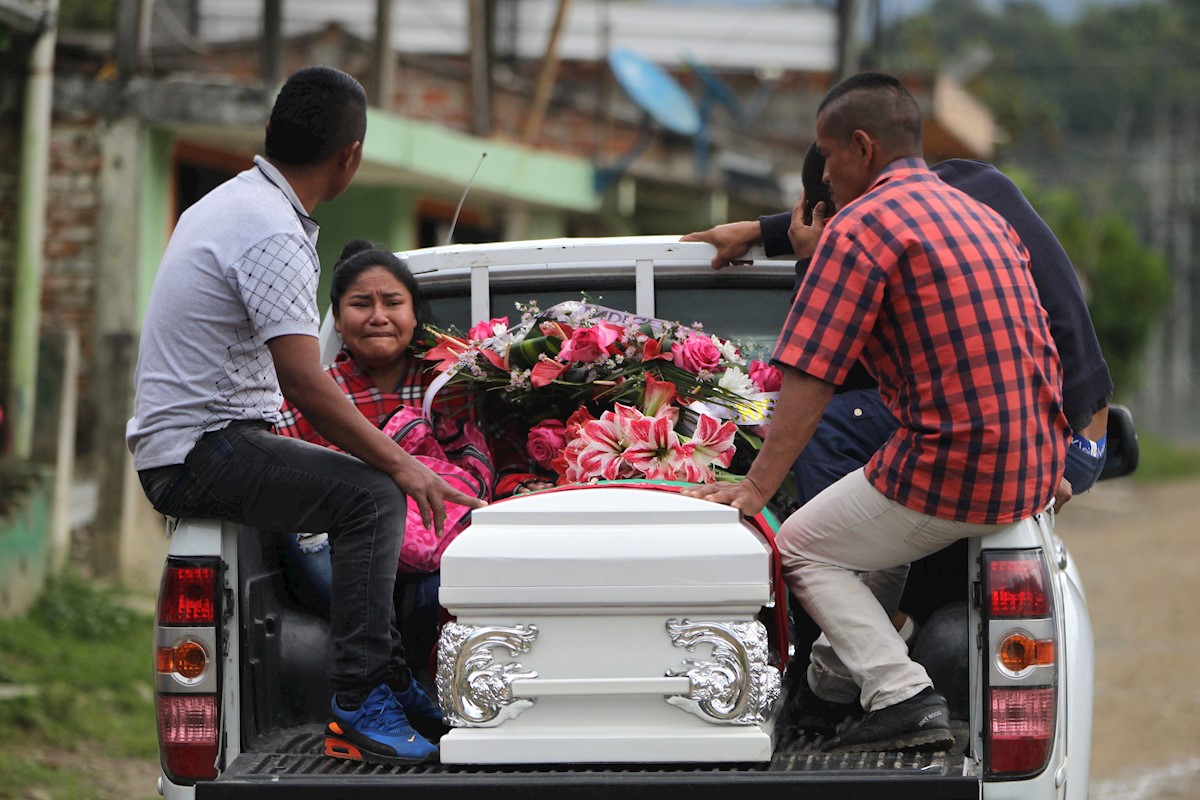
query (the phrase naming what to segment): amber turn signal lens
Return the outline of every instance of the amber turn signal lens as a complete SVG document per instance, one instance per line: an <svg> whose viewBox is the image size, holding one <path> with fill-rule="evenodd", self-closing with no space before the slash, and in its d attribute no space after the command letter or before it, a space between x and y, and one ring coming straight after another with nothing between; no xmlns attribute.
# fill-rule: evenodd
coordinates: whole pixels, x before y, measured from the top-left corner
<svg viewBox="0 0 1200 800"><path fill-rule="evenodd" d="M157 651L157 671L161 673L175 673L188 680L192 680L200 676L204 671L207 665L207 654L204 649L199 643L192 641L184 641L173 647L159 647Z"/></svg>
<svg viewBox="0 0 1200 800"><path fill-rule="evenodd" d="M1054 664L1054 640L1036 640L1026 634L1015 633L1008 636L999 646L999 662L1006 669L1018 674L1033 666Z"/></svg>

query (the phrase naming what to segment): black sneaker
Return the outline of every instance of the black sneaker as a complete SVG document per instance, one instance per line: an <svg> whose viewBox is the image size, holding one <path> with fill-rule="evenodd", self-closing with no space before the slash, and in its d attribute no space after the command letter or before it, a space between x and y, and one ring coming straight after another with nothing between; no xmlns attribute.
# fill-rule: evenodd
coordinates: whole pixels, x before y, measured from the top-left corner
<svg viewBox="0 0 1200 800"><path fill-rule="evenodd" d="M945 699L929 686L915 696L892 706L867 713L858 723L826 742L822 749L826 752L925 751L947 751L955 742L950 726L950 715Z"/></svg>
<svg viewBox="0 0 1200 800"><path fill-rule="evenodd" d="M809 687L805 686L800 690L796 703L792 724L800 731L809 736L832 736L852 722L861 714L861 708L857 702L843 703L826 700L818 696Z"/></svg>

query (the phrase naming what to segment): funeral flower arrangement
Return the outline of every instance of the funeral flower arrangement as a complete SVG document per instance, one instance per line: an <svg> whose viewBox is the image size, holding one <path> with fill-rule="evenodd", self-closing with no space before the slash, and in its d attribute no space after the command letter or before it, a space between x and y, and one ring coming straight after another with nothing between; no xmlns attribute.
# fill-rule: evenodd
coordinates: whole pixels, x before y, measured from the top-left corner
<svg viewBox="0 0 1200 800"><path fill-rule="evenodd" d="M466 335L429 328L424 356L442 373L430 388L429 398L447 383L466 384L476 396L491 393L530 427L525 444L529 457L544 469L554 473L559 484L640 477L705 483L729 476L736 453L756 450L782 377L776 367L744 358L733 343L680 324L639 317L586 302L569 301L542 312L535 305L520 307L521 322L510 328L504 317L476 324Z"/></svg>

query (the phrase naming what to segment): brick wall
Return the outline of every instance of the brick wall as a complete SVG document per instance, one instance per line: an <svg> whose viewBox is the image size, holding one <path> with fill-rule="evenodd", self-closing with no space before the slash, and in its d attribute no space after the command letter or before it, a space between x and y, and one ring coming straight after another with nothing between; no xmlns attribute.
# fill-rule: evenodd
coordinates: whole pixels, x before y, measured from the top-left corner
<svg viewBox="0 0 1200 800"><path fill-rule="evenodd" d="M52 124L46 188L46 213L40 329L41 333L34 449L34 460L47 461L53 457L63 338L61 332L70 325L79 331L83 346L82 361L85 382L90 353L88 347L93 318L95 277L98 261L98 231L100 156L100 122L94 118L83 117L66 119L55 118ZM0 402L7 402L9 389L10 345L14 278L16 269L17 220L19 203L20 135L19 118L0 117L0 335Z"/></svg>
<svg viewBox="0 0 1200 800"><path fill-rule="evenodd" d="M101 165L101 122L93 116L66 119L56 118L53 123L50 140L42 305L42 326L44 330L53 330L71 324L86 338L92 327L95 276L99 259L99 194Z"/></svg>

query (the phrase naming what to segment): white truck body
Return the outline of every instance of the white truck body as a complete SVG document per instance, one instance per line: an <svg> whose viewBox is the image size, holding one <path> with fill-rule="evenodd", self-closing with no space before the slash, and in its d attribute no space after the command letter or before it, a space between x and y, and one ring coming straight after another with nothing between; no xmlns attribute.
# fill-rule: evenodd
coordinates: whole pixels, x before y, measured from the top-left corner
<svg viewBox="0 0 1200 800"><path fill-rule="evenodd" d="M499 723L476 725L468 718L443 740L444 764L434 768L360 767L320 755L328 645L325 621L289 597L271 544L258 532L207 520L169 520L170 554L166 569L208 564L214 583L210 626L160 618L156 641L160 649L195 639L207 652L206 672L196 681L159 669L155 686L161 701L213 696L201 726L188 729L184 712L160 712L164 770L159 787L166 798L333 797L563 796L564 792L599 797L646 793L674 797L740 797L750 790L767 797L974 797L989 800L1087 798L1094 682L1092 630L1080 577L1047 512L987 537L960 542L924 575L915 566L910 588L916 608L963 608L955 674L965 686L955 749L945 754L872 754L832 757L785 729L786 693L733 725L684 708L692 688L679 662L719 660L709 640L687 653L670 639L671 620L750 624L762 607L784 602L786 588L770 584L769 549L730 508L666 493L600 485L506 499L477 514L481 537L469 528L445 551L441 603L468 628L537 631L536 643L521 653L493 645L486 657L519 666ZM463 327L510 311L498 304L515 297L541 297L543 308L586 291L599 302L650 317L704 321L712 334L756 342L766 353L787 309L794 265L756 258L753 264L712 271L712 247L664 236L450 246L403 254L437 309ZM1003 576L1016 574L1013 590L1041 587L1046 607L1035 616L1005 617L993 593L1006 591ZM1042 643L1048 658L1016 675L997 656L1014 631ZM168 745L186 749L186 736L213 738L209 775L182 777ZM1045 756L1029 774L1005 774L1001 758L1026 757L1022 731L1040 729ZM323 355L329 360L339 347L328 323L323 330ZM159 609L171 606L169 582L166 576ZM748 670L776 669L748 659ZM453 695L453 665L443 690ZM737 318L742 331L720 327Z"/></svg>

